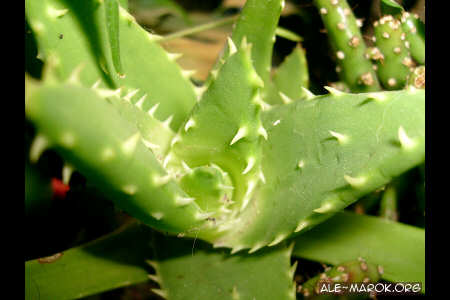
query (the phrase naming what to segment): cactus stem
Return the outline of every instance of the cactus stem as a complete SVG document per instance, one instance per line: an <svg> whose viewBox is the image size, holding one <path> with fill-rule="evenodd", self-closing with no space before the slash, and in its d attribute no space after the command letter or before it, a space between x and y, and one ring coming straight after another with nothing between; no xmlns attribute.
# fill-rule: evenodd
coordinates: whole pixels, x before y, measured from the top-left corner
<svg viewBox="0 0 450 300"><path fill-rule="evenodd" d="M243 138L247 135L247 127L240 127L230 143L230 146L237 142L239 140Z"/></svg>

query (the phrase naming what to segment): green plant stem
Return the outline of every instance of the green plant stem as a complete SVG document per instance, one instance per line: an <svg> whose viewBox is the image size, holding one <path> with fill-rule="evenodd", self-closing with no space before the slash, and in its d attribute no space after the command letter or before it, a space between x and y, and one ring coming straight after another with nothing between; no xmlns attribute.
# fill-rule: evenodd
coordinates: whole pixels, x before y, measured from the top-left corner
<svg viewBox="0 0 450 300"><path fill-rule="evenodd" d="M386 189L383 194L380 205L380 215L381 217L389 220L396 221L398 220L397 207L397 193L396 188L392 185L388 185Z"/></svg>

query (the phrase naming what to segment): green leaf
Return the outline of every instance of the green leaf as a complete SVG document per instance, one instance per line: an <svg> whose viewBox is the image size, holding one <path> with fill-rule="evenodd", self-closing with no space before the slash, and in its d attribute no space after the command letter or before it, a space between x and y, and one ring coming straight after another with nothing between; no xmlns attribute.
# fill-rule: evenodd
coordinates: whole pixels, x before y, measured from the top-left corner
<svg viewBox="0 0 450 300"><path fill-rule="evenodd" d="M47 299L58 300L79 298L109 290L129 285L147 281L148 268L145 263L152 253L149 247L150 235L149 229L138 225L133 225L119 229L115 232L85 245L55 254L50 257L27 261L25 265L25 299Z"/></svg>
<svg viewBox="0 0 450 300"><path fill-rule="evenodd" d="M78 72L80 82L84 85L90 87L99 81L100 87L139 89L136 99L147 95L143 108L147 110L155 104L161 103L155 117L160 120L165 120L173 114L173 120L170 126L176 130L196 102L197 96L187 74L175 62L176 56L169 55L156 41L159 37L149 33L139 26L131 15L124 8L119 8L120 56L125 78L119 77L114 67L110 50L105 14L105 3L93 0L80 1L58 0L31 0L26 2L26 17L38 41L39 55L47 64L47 57L52 56L55 61L55 68L60 79L66 79Z"/></svg>
<svg viewBox="0 0 450 300"><path fill-rule="evenodd" d="M404 11L403 7L394 0L381 0L380 5L381 11L383 15L395 15L403 12Z"/></svg>
<svg viewBox="0 0 450 300"><path fill-rule="evenodd" d="M291 267L290 262L291 248L283 244L271 249L266 249L257 254L251 255L243 254L230 256L226 251L219 251L204 243L197 241L162 237L157 240L156 245L157 260L149 263L156 269L156 277L161 287L158 293L166 296L167 300L181 300L194 299L198 300L223 299L231 300L258 299L295 299L295 285L293 281L293 274L296 266Z"/></svg>
<svg viewBox="0 0 450 300"><path fill-rule="evenodd" d="M293 233L312 227L325 220L363 196L385 185L393 178L423 162L425 157L425 90L409 90L363 94L348 94L333 90L333 94L317 97L308 101L297 101L287 105L277 106L263 114L263 123L268 133L268 141L263 143L262 171L265 177L265 183L260 183L246 210L239 215L229 230L215 241L218 245L247 248L277 243Z"/></svg>

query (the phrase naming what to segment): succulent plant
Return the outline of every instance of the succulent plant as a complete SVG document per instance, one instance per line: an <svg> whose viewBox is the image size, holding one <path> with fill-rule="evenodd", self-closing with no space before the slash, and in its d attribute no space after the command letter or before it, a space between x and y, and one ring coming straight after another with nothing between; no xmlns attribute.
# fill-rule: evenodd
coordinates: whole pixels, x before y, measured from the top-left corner
<svg viewBox="0 0 450 300"><path fill-rule="evenodd" d="M26 262L27 298L40 293L42 299L76 298L145 280L141 268L121 266L113 262L105 263L84 253L105 251L106 257L124 256L131 247L133 260L148 259L157 274L149 276L162 287L156 293L169 299L294 299L297 289L293 279L296 267L290 265L290 255L302 256L302 239L317 230L326 230L327 219L360 220L363 225L378 221L393 230L393 236L411 233L402 248L414 242L418 247L403 259L418 260L411 279L403 264L393 263L383 256L366 258L370 266L375 263L385 270L367 278L395 280L412 279L424 283L423 230L393 222L339 213L360 198L390 183L392 179L423 163L425 155L425 91L415 78L425 73L412 67L424 63L422 42L412 28L421 22L407 13L384 16L375 24L376 47L366 48L356 19L345 0L318 0L314 2L326 27L337 58L340 78L351 92L325 87L330 94L316 96L310 91L305 53L301 46L296 47L271 77L273 43L284 0L247 1L221 55L204 84L194 84L189 78L194 74L175 63L179 55L167 52L158 44L165 38L145 31L126 10L126 1L27 0L26 17L38 44L38 57L45 62L43 79L36 80L26 75L25 113L37 132L30 149L30 162L35 163L46 149L55 150L64 160L66 177L75 169L117 206L142 223L134 224L92 244L70 250L50 264L39 261ZM360 225L366 236L377 236L376 229ZM338 264L361 257L357 255L328 262ZM79 271L67 276L58 275L70 266ZM325 242L318 248L325 249L345 242ZM195 255L191 255L192 239L198 240ZM97 283L88 286L83 274L93 274L89 279ZM327 254L310 259L327 262ZM61 283L51 287L51 278Z"/></svg>

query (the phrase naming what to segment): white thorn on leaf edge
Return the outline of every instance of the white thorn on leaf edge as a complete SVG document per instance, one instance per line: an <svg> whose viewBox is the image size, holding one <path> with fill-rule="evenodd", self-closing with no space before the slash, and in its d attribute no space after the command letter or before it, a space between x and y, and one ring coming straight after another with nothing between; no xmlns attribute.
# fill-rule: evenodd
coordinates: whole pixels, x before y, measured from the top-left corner
<svg viewBox="0 0 450 300"><path fill-rule="evenodd" d="M48 140L45 136L38 134L33 141L31 146L30 149L30 153L29 157L31 162L33 163L37 162L42 153L48 148L50 144Z"/></svg>
<svg viewBox="0 0 450 300"><path fill-rule="evenodd" d="M348 175L344 175L344 179L353 187L360 187L364 185L367 181L367 178L363 176L356 177L352 177Z"/></svg>
<svg viewBox="0 0 450 300"><path fill-rule="evenodd" d="M196 123L195 123L194 119L190 118L186 123L184 129L186 133L190 128L195 126Z"/></svg>
<svg viewBox="0 0 450 300"><path fill-rule="evenodd" d="M331 95L338 96L344 95L345 93L334 88L329 86L324 86L324 87Z"/></svg>
<svg viewBox="0 0 450 300"><path fill-rule="evenodd" d="M148 112L148 114L152 117L154 117L154 113L155 113L157 109L160 104L161 103L157 103L153 105Z"/></svg>
<svg viewBox="0 0 450 300"><path fill-rule="evenodd" d="M135 150L140 139L140 134L141 133L137 132L134 134L122 143L122 150L125 154L129 155L133 153Z"/></svg>
<svg viewBox="0 0 450 300"><path fill-rule="evenodd" d="M230 143L231 146L239 140L243 138L247 135L247 128L245 127L240 127Z"/></svg>
<svg viewBox="0 0 450 300"><path fill-rule="evenodd" d="M131 98L139 92L139 89L135 89L131 91L130 91L125 95L123 99L129 102L131 101Z"/></svg>
<svg viewBox="0 0 450 300"><path fill-rule="evenodd" d="M254 157L250 157L248 160L247 165L243 172L242 173L242 174L246 174L252 169L255 164L256 159Z"/></svg>
<svg viewBox="0 0 450 300"><path fill-rule="evenodd" d="M284 104L288 104L293 102L293 100L283 93L281 92L279 92L279 94Z"/></svg>
<svg viewBox="0 0 450 300"><path fill-rule="evenodd" d="M407 150L410 149L414 148L416 144L416 142L408 136L406 132L402 126L400 126L398 132L398 138L402 147L403 148Z"/></svg>

